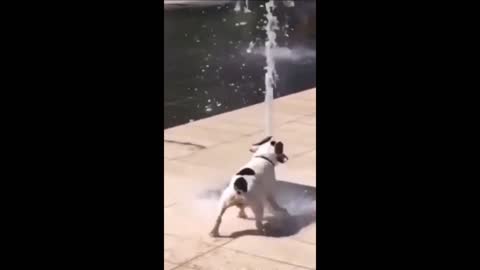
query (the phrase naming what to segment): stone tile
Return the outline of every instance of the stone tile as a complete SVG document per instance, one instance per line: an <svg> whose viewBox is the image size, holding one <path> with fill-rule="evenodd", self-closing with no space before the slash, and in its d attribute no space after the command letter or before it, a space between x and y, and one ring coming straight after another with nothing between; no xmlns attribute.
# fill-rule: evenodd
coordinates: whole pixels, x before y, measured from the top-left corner
<svg viewBox="0 0 480 270"><path fill-rule="evenodd" d="M233 250L219 248L188 263L187 266L197 270L222 270L231 269L254 270L292 270L297 267L287 264L285 264L262 258L250 255Z"/></svg>
<svg viewBox="0 0 480 270"><path fill-rule="evenodd" d="M311 89L299 92L289 96L293 97L296 99L302 99L310 101L316 102L316 89L314 88L312 89Z"/></svg>
<svg viewBox="0 0 480 270"><path fill-rule="evenodd" d="M316 126L316 116L314 115L310 115L308 116L304 116L302 117L297 119L298 122L301 123L313 126Z"/></svg>
<svg viewBox="0 0 480 270"><path fill-rule="evenodd" d="M279 127L275 129L275 134L277 134L277 140L283 141L286 147L292 146L297 148L301 146L305 149L314 150L316 149L316 127L311 125L305 124L298 122L290 122Z"/></svg>
<svg viewBox="0 0 480 270"><path fill-rule="evenodd" d="M279 111L285 114L298 115L308 115L316 112L316 103L309 100L302 99L291 96L286 97L277 99L274 104L274 108L275 112Z"/></svg>
<svg viewBox="0 0 480 270"><path fill-rule="evenodd" d="M231 171L220 170L217 168L213 168L191 164L181 161L176 161L164 160L164 206L170 205L170 204L191 199L207 190L221 187L230 180L232 173Z"/></svg>
<svg viewBox="0 0 480 270"><path fill-rule="evenodd" d="M196 164L218 169L220 165L223 171L228 171L231 175L239 168L244 165L248 161L252 154L249 150L250 146L263 138L263 134L261 135L244 137L238 140L234 143L223 144L215 147L213 147L180 159L181 160L190 164Z"/></svg>
<svg viewBox="0 0 480 270"><path fill-rule="evenodd" d="M186 156L199 150L197 147L189 146L164 142L164 158L167 159L174 159L179 157Z"/></svg>
<svg viewBox="0 0 480 270"><path fill-rule="evenodd" d="M196 126L187 125L180 126L164 130L164 140L174 141L182 143L189 143L199 145L205 147L209 147L223 142L232 141L239 137L243 135L233 132L229 132L225 131L221 132L213 132L210 130Z"/></svg>
<svg viewBox="0 0 480 270"><path fill-rule="evenodd" d="M250 254L283 262L287 262L296 265L309 268L316 268L316 247L313 245L303 243L287 238L279 238L256 236L244 236L233 241L225 245L224 248L226 248L241 251Z"/></svg>
<svg viewBox="0 0 480 270"><path fill-rule="evenodd" d="M218 238L211 238L208 234L212 228L216 218L217 200L215 197L208 197L204 198L196 198L189 201L177 204L164 210L164 233L166 234L194 240L217 246L233 240L230 234L248 230L255 230L255 221L242 219L237 217L238 212L238 208L232 207L227 210L222 219L222 223L219 231L222 237ZM248 208L246 211L248 217L254 217Z"/></svg>
<svg viewBox="0 0 480 270"><path fill-rule="evenodd" d="M223 171L228 171L233 174L235 171L248 162L252 155L249 151L250 146L254 143L259 141L264 138L263 132L255 135L244 137L233 143L224 144L200 151L178 159L186 162L210 167L218 169L220 163ZM283 136L284 134L276 139L284 142L287 156L290 156L307 152L307 151L315 149L315 145L311 145L308 143L303 143L293 138L292 135Z"/></svg>
<svg viewBox="0 0 480 270"><path fill-rule="evenodd" d="M303 154L299 156L292 157L289 161L282 166L278 166L276 169L277 179L283 180L311 186L316 186L316 160L315 155L316 151L311 151L311 152Z"/></svg>
<svg viewBox="0 0 480 270"><path fill-rule="evenodd" d="M183 263L212 249L216 246L211 245L198 241L168 235L164 235L164 260L177 264Z"/></svg>
<svg viewBox="0 0 480 270"><path fill-rule="evenodd" d="M178 266L178 265L173 264L168 262L164 262L164 270L172 270L174 268Z"/></svg>
<svg viewBox="0 0 480 270"><path fill-rule="evenodd" d="M225 131L230 132L237 133L241 135L250 135L264 131L264 127L259 125L251 125L243 123L238 123L231 120L233 119L227 119L215 117L211 117L190 123L190 126L200 127L202 128L206 128L214 132L218 132Z"/></svg>
<svg viewBox="0 0 480 270"><path fill-rule="evenodd" d="M224 121L231 121L232 123L245 124L251 126L255 126L264 129L266 120L265 119L265 112L266 108L264 103L259 104L244 108L234 111L216 116L220 119ZM296 119L300 116L302 116L302 112L297 111L293 113L285 112L281 107L274 105L276 104L274 101L273 108L273 126L277 126Z"/></svg>
<svg viewBox="0 0 480 270"><path fill-rule="evenodd" d="M300 232L293 236L293 239L298 240L302 242L309 243L315 245L316 243L316 224L314 223L305 228L303 228Z"/></svg>

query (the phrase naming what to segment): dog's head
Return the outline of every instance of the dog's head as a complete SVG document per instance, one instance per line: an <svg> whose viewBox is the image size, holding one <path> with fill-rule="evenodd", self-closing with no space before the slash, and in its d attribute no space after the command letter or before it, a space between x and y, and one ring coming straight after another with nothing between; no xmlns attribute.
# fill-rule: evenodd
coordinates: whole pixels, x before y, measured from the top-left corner
<svg viewBox="0 0 480 270"><path fill-rule="evenodd" d="M284 146L282 142L273 140L271 136L269 136L259 142L252 145L249 151L255 154L253 155L259 156L263 156L271 160L277 164L277 162L284 163L289 159L284 153Z"/></svg>

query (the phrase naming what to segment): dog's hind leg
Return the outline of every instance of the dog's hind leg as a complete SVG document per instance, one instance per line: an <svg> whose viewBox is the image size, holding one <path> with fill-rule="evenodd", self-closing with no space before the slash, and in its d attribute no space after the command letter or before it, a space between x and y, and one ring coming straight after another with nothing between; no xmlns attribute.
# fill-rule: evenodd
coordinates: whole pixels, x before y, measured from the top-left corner
<svg viewBox="0 0 480 270"><path fill-rule="evenodd" d="M251 206L252 211L254 212L256 225L257 230L262 234L264 234L264 227L262 221L263 221L264 211L264 207L262 203L256 203Z"/></svg>
<svg viewBox="0 0 480 270"><path fill-rule="evenodd" d="M267 200L271 206L274 211L276 211L280 212L285 215L289 215L288 211L284 208L281 207L276 201L272 194L270 194L267 196Z"/></svg>
<svg viewBox="0 0 480 270"><path fill-rule="evenodd" d="M248 218L245 212L245 205L241 204L243 205L237 205L237 206L240 210L238 216L239 218L246 219Z"/></svg>
<svg viewBox="0 0 480 270"><path fill-rule="evenodd" d="M210 236L214 237L218 237L219 235L219 228L221 223L222 217L225 212L231 205L227 203L221 203L216 220L215 224L213 228L210 233Z"/></svg>

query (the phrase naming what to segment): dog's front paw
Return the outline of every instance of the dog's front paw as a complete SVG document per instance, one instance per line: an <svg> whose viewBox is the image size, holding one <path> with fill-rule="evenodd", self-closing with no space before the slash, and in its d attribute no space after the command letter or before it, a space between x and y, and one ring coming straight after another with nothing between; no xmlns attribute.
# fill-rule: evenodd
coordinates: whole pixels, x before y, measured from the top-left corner
<svg viewBox="0 0 480 270"><path fill-rule="evenodd" d="M212 237L219 237L220 236L218 231L212 231L208 234Z"/></svg>

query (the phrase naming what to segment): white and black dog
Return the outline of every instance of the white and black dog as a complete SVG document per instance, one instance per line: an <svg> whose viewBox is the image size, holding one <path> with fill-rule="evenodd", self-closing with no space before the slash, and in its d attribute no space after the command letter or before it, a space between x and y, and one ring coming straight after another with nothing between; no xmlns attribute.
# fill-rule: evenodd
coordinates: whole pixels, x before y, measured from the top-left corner
<svg viewBox="0 0 480 270"><path fill-rule="evenodd" d="M256 226L260 233L264 233L263 223L262 223L264 212L264 201L268 202L274 211L278 211L285 215L288 215L287 210L279 206L274 197L273 191L276 180L274 167L279 163L287 162L288 158L283 152L283 142L274 142L270 136L260 142L252 145L250 151L254 153L251 159L237 174L233 176L228 186L223 192L220 198L218 213L214 226L209 235L215 237L219 237L219 229L223 215L228 208L232 206L237 206L240 210L238 217L246 219L245 208L250 207L255 216Z"/></svg>

